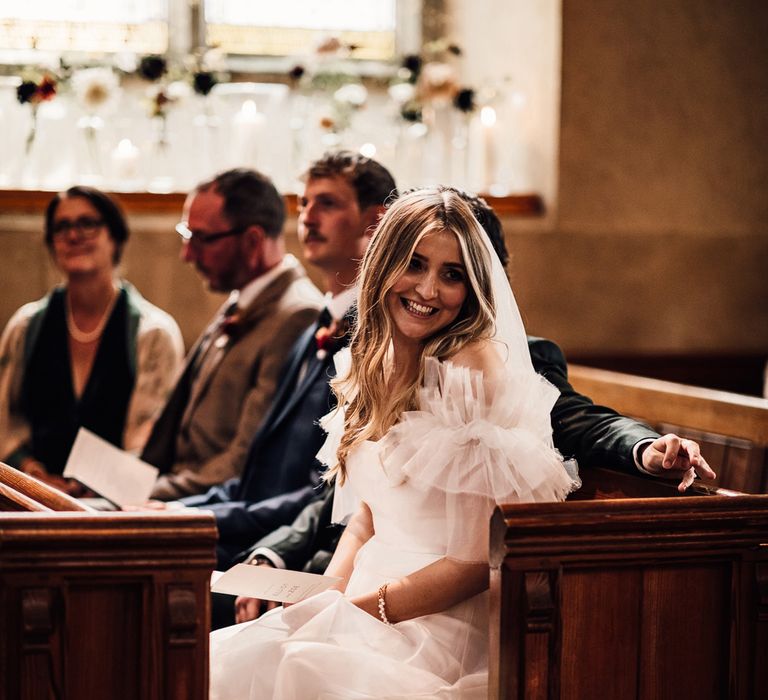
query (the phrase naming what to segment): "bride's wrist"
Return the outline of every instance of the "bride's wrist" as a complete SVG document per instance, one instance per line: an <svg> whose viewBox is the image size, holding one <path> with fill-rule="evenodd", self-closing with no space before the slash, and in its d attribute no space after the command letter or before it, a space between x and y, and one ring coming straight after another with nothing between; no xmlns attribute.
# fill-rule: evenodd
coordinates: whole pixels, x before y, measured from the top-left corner
<svg viewBox="0 0 768 700"><path fill-rule="evenodd" d="M351 603L376 619L380 620L378 605L378 596L377 592L371 593L355 597L350 600Z"/></svg>

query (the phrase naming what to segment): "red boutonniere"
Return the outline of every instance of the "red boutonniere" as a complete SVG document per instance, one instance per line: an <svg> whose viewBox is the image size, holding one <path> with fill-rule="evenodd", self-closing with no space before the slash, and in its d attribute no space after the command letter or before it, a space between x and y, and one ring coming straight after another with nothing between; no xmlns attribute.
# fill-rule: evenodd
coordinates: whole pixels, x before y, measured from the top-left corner
<svg viewBox="0 0 768 700"><path fill-rule="evenodd" d="M236 340L242 331L243 325L243 318L239 310L224 317L220 323L220 334L216 342L218 347L222 347Z"/></svg>
<svg viewBox="0 0 768 700"><path fill-rule="evenodd" d="M337 352L344 343L345 338L350 330L347 318L340 321L333 321L329 327L322 327L318 328L315 334L315 339L317 347L317 358L321 360Z"/></svg>
<svg viewBox="0 0 768 700"><path fill-rule="evenodd" d="M321 360L327 357L330 346L333 344L334 339L330 327L319 327L315 334L315 339L317 347L317 358Z"/></svg>

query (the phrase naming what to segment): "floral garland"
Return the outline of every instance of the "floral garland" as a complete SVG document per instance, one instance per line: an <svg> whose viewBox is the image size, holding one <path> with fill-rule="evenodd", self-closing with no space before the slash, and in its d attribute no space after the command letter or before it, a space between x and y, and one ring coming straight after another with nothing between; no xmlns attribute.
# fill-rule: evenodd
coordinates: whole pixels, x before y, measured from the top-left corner
<svg viewBox="0 0 768 700"><path fill-rule="evenodd" d="M407 122L420 122L424 119L424 108L450 104L460 112L471 113L477 108L475 89L460 84L454 62L464 54L459 46L443 38L425 45L421 54L409 54L404 57L390 84L389 95L399 107L399 115Z"/></svg>
<svg viewBox="0 0 768 700"><path fill-rule="evenodd" d="M421 53L405 55L398 64L393 64L388 94L397 107L401 119L410 122L422 122L425 108L449 104L462 113L469 114L477 109L476 90L460 84L454 63L463 53L460 47L454 43L442 39L426 44ZM359 77L343 63L360 47L341 42L336 36L322 38L307 58L294 64L287 74L289 85L299 91L327 93L331 98L329 112L320 116L320 126L329 131L340 131L348 127L354 113L364 107L368 97L367 92Z"/></svg>
<svg viewBox="0 0 768 700"><path fill-rule="evenodd" d="M329 94L330 99L327 111L319 115L319 127L331 133L337 133L349 128L355 113L364 107L368 98L368 92L358 75L350 71L345 63L359 47L353 44L343 43L338 37L328 36L320 39L315 45L309 55L302 60L295 63L288 73L289 83L293 89L303 92Z"/></svg>

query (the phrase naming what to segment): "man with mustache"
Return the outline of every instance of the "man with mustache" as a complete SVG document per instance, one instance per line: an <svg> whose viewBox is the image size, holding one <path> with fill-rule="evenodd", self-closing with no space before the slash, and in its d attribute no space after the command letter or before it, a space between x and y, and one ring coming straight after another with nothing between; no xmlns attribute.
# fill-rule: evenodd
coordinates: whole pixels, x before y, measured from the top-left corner
<svg viewBox="0 0 768 700"><path fill-rule="evenodd" d="M219 568L228 568L236 555L260 537L293 520L302 507L319 495L316 489L322 467L315 456L324 439L324 433L316 422L334 406L329 383L334 371L333 353L348 342L348 313L356 297L355 281L359 264L386 201L397 194L395 182L389 172L378 162L360 155L342 151L325 156L311 164L305 176L305 188L299 202L298 231L305 259L321 272L326 290L326 305L317 324L309 325L288 354L281 380L270 409L252 441L242 476L210 489L207 493L182 499L185 505L205 508L215 513L219 534L217 551Z"/></svg>

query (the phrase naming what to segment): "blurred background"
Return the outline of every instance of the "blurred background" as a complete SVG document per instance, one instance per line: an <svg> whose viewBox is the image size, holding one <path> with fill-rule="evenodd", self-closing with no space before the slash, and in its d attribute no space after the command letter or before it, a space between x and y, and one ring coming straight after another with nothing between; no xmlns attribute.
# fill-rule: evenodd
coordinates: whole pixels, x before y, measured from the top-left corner
<svg viewBox="0 0 768 700"><path fill-rule="evenodd" d="M761 394L768 340L768 4L755 0L727 4L709 0L536 0L395 0L371 2L281 2L279 9L235 1L127 0L111 3L26 1L22 7L0 4L0 258L2 265L1 324L23 303L42 296L56 279L42 244L42 213L53 191L81 182L117 192L128 212L133 236L125 254L124 272L146 297L175 315L189 344L221 301L204 291L194 272L178 260L179 241L173 230L187 189L222 168L245 164L265 171L288 196L301 190L297 177L310 160L329 148L349 147L382 160L403 187L442 182L485 193L502 216L512 256L510 274L529 332L557 340L573 361L747 393ZM289 196L288 245L296 252L295 198Z"/></svg>

